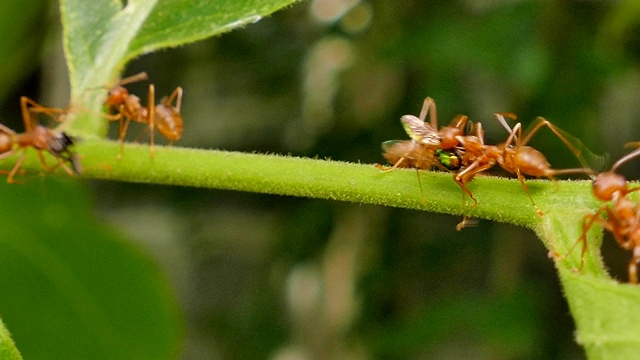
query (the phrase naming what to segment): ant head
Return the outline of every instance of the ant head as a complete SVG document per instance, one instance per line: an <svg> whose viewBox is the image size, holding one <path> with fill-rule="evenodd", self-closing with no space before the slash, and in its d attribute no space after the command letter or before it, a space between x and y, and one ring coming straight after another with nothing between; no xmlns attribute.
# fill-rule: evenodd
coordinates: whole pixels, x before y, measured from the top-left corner
<svg viewBox="0 0 640 360"><path fill-rule="evenodd" d="M439 133L441 138L441 144L442 148L447 149L453 148L459 144L459 140L456 138L463 135L463 128L448 126L440 129Z"/></svg>
<svg viewBox="0 0 640 360"><path fill-rule="evenodd" d="M621 175L610 171L601 173L594 179L592 190L595 196L599 199L604 201L608 201L612 200L615 194L619 193L624 196L628 190L627 180Z"/></svg>
<svg viewBox="0 0 640 360"><path fill-rule="evenodd" d="M124 103L129 95L129 93L127 89L120 85L110 88L108 96L104 104L106 106L118 106Z"/></svg>
<svg viewBox="0 0 640 360"><path fill-rule="evenodd" d="M129 91L123 86L119 85L114 87L109 90L109 95L104 102L105 106L118 106L123 104L127 99L129 95Z"/></svg>

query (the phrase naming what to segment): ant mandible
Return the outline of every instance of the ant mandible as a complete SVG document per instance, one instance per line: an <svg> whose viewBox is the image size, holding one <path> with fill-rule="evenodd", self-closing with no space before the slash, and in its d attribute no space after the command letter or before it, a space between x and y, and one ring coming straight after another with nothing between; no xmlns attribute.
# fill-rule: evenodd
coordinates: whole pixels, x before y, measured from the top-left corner
<svg viewBox="0 0 640 360"><path fill-rule="evenodd" d="M63 115L67 111L60 109L43 107L32 100L23 96L21 99L21 111L25 129L24 133L19 134L4 125L0 124L0 159L6 158L21 150L22 153L9 173L7 179L7 183L17 183L14 177L25 159L28 148L34 148L37 153L43 168L49 172L60 166L70 175L72 175L80 173L80 164L75 154L69 149L73 144L72 138L62 131L57 132L40 125L33 126L31 117L31 113L44 113L59 121L52 115L56 114ZM47 151L58 159L58 164L49 168L42 151ZM66 165L66 161L71 164L71 169Z"/></svg>
<svg viewBox="0 0 640 360"><path fill-rule="evenodd" d="M640 149L636 149L619 160L612 166L611 170L598 174L592 184L592 191L596 198L602 201L613 202L611 207L608 203L601 206L595 213L585 215L582 224L582 232L579 238L567 254L571 253L578 243L582 243L581 260L578 271L582 270L588 246L586 235L590 228L596 223L613 234L615 240L623 249L632 251L632 257L628 265L629 283L638 284L637 272L640 261L640 203L631 200L628 196L631 192L640 191L640 187L629 189L627 180L621 175L616 172L617 168L631 159L640 155ZM629 143L624 146L639 146L640 143ZM606 218L602 216L606 214Z"/></svg>
<svg viewBox="0 0 640 360"><path fill-rule="evenodd" d="M108 112L105 116L110 121L119 121L119 139L121 151L118 157L121 157L124 151L124 140L130 120L148 124L150 135L150 157L154 158L154 131L157 125L158 131L172 143L180 139L183 131L183 120L180 111L183 92L181 87L176 87L169 97L163 97L159 104L155 105L155 88L152 83L148 87L147 107L142 106L139 97L130 93L123 85L148 79L147 73L142 72L120 80L117 85L111 88L104 104L108 108ZM117 114L111 114L114 110Z"/></svg>
<svg viewBox="0 0 640 360"><path fill-rule="evenodd" d="M593 175L594 171L587 167L582 154L588 151L579 141L558 128L542 117L538 117L530 129L522 137L522 127L521 122L515 125L505 142L496 146L485 145L480 125L475 136L458 136L457 138L466 151L462 157L463 169L454 175L455 180L466 194L470 196L477 206L477 201L466 185L477 174L487 170L497 163L506 171L517 176L523 188L527 194L536 212L539 216L543 215L535 203L524 180L524 175L539 177L545 177L553 181L555 176L565 174L584 174ZM527 145L533 136L544 126L548 127L575 155L585 167L581 168L561 169L552 169L546 158L540 151ZM505 116L515 119L515 115L506 113L494 113L495 117L505 128L509 129Z"/></svg>

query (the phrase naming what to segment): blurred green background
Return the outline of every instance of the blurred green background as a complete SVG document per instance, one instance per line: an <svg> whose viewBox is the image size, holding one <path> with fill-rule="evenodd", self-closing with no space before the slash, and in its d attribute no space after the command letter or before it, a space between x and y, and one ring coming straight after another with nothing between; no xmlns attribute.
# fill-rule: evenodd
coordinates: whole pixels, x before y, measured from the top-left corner
<svg viewBox="0 0 640 360"><path fill-rule="evenodd" d="M482 220L477 227L455 232L457 217L384 207L211 190L91 181L75 185L100 224L151 256L166 277L184 322L183 343L177 354L181 359L313 359L317 358L354 359L577 359L585 356L573 339L574 325L547 252L531 231ZM130 64L124 75L147 71L159 94L168 94L177 86L183 86L184 137L176 146L296 155L368 163L382 162L380 142L407 138L398 120L402 114L418 114L425 96L435 98L442 126L460 112L483 123L490 143L504 141L506 134L491 117L493 112L515 112L525 124L541 115L580 139L595 153L609 153L614 160L626 152L623 143L640 140L640 6L637 2L484 0L470 1L315 0L301 3L245 28L206 41L141 57ZM68 92L57 7L48 1L3 1L0 83L3 123L21 130L18 97L25 94L46 105L67 107ZM544 152L555 168L577 166L575 159L558 139L544 131L532 143ZM625 281L629 255L605 237L604 257L614 276ZM34 203L26 190L23 198L1 204L9 217L17 206L38 209L50 201L64 207L66 201L47 200L48 193ZM0 313L25 356L33 339L22 338L18 323L0 303ZM635 180L639 167L636 160L621 171ZM146 84L133 84L130 91L144 96ZM131 139L145 135L143 126L132 127ZM28 226L35 220L27 215L14 217Z"/></svg>

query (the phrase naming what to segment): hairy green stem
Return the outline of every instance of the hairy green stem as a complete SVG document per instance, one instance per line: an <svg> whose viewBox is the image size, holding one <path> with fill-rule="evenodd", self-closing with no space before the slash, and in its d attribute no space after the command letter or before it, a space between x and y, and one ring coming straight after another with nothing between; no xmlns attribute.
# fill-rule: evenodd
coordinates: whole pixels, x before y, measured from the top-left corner
<svg viewBox="0 0 640 360"><path fill-rule="evenodd" d="M563 288L577 325L577 339L585 348L590 357L599 358L640 353L640 339L634 335L640 332L640 287L616 282L609 278L599 254L599 244L602 238L600 230L594 227L589 233L589 247L584 266L579 273L581 243L570 252L581 233L583 216L602 205L592 197L589 181L527 181L531 194L537 205L545 214L541 217L537 215L528 197L517 180L483 176L479 176L468 186L480 202L474 209L470 200L463 204L462 192L448 173L434 172L420 172L423 195L420 190L415 170L400 169L384 173L373 165L275 155L266 155L160 146L155 147L155 157L151 159L149 146L126 144L121 160L117 158L120 151L119 143L107 140L89 139L77 146L84 169L82 178L222 189L383 205L458 215L466 214L473 217L509 223L529 228L536 232L550 252L556 255L555 260ZM30 170L41 167L34 153L25 162L24 168ZM9 169L15 160L6 159L2 164Z"/></svg>

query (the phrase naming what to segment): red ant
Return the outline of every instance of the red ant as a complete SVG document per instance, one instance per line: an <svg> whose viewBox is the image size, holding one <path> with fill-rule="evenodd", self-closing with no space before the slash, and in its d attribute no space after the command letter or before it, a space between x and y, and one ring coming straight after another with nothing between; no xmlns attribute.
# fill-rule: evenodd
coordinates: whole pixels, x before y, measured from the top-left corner
<svg viewBox="0 0 640 360"><path fill-rule="evenodd" d="M487 170L497 163L506 171L517 176L523 188L529 197L539 217L543 214L537 207L524 180L524 175L547 178L553 181L555 176L563 174L583 173L593 175L593 171L589 167L556 170L552 168L542 153L534 148L526 145L537 132L544 126L548 127L574 154L582 163L586 163L583 158L584 146L579 141L553 125L543 117L538 117L530 129L522 136L521 122L515 125L505 142L496 146L484 144L484 134L479 123L477 125L476 135L456 136L464 150L462 157L463 168L453 176L455 180L466 194L474 201L474 208L477 204L477 200L466 186L473 178L477 174ZM495 113L496 118L505 128L510 129L505 120L505 116L515 119L515 115L504 113Z"/></svg>
<svg viewBox="0 0 640 360"><path fill-rule="evenodd" d="M120 80L117 85L111 88L107 98L103 104L108 107L107 119L111 121L119 121L119 140L121 147L121 152L119 156L120 158L124 150L124 138L131 120L141 123L147 123L149 126L150 138L150 157L154 158L154 130L156 126L159 132L169 140L171 144L181 138L183 130L183 121L180 111L183 91L181 87L176 88L169 97L164 97L159 104L155 105L155 88L153 84L148 85L148 90L147 107L142 106L139 97L130 93L123 85L147 79L147 74L143 72ZM113 110L118 113L112 114ZM175 106L172 104L175 100Z"/></svg>
<svg viewBox="0 0 640 360"><path fill-rule="evenodd" d="M40 125L33 126L31 119L31 113L44 113L59 121L52 115L57 114L63 115L67 111L60 109L43 107L32 100L23 96L21 99L21 111L25 129L24 133L19 134L4 125L0 124L0 159L6 158L21 150L22 153L9 173L7 179L7 183L16 183L14 177L21 166L26 156L27 151L29 147L35 149L37 153L43 168L49 172L60 166L70 175L81 173L78 159L69 147L73 145L73 139L64 132L57 132ZM58 164L52 167L48 166L42 151L47 151L58 159ZM71 169L66 165L66 161L71 164Z"/></svg>
<svg viewBox="0 0 640 360"><path fill-rule="evenodd" d="M627 180L621 175L615 172L617 168L629 160L640 155L640 148L624 156L613 165L610 171L603 172L597 175L592 185L593 194L601 201L612 202L613 207L605 203L594 214L588 214L583 218L581 235L569 252L573 250L578 243L582 243L581 260L578 272L583 268L588 245L586 235L590 228L596 223L613 234L614 238L620 247L626 250L631 250L633 254L628 266L629 282L633 284L638 284L637 268L640 261L640 204L636 201L632 201L627 195L636 191L640 191L640 187L629 189ZM640 143L629 143L624 146L638 146ZM602 216L606 214L606 219Z"/></svg>

